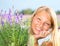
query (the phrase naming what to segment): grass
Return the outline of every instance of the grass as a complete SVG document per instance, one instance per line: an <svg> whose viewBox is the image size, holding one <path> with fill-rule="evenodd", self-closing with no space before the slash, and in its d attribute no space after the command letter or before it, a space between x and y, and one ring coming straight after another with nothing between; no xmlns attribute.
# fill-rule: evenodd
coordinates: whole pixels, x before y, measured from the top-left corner
<svg viewBox="0 0 60 46"><path fill-rule="evenodd" d="M28 36L28 29L26 28L20 28L22 27L18 24L15 24L15 23L11 25L7 23L5 24L3 24L5 25L1 27L0 32L0 46L27 46Z"/></svg>

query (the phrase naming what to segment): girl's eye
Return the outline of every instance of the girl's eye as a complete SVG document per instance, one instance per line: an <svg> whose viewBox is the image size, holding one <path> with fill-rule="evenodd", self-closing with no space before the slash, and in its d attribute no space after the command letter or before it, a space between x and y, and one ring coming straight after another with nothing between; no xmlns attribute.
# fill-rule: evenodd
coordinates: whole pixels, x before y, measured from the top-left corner
<svg viewBox="0 0 60 46"><path fill-rule="evenodd" d="M48 25L51 25L47 23L45 23Z"/></svg>
<svg viewBox="0 0 60 46"><path fill-rule="evenodd" d="M45 23L46 26L50 26L50 24L49 23Z"/></svg>

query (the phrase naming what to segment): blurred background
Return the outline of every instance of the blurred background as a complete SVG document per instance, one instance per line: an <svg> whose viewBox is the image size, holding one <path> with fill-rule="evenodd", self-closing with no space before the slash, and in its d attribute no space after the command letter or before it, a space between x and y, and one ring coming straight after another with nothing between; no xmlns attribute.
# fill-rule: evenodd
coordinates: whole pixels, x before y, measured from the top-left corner
<svg viewBox="0 0 60 46"><path fill-rule="evenodd" d="M9 21L11 25L12 21L13 22L19 23L24 26L21 27L25 27L29 28L27 27L30 26L30 22L31 20L30 19L34 11L39 7L43 5L43 6L46 5L44 6L48 6L52 8L53 8L57 15L58 25L60 30L60 0L0 0L0 26L2 23L2 25L7 21ZM48 39L52 36L48 36L47 38L39 40L39 42L38 40L39 44L45 40L50 40ZM22 22L22 23L21 24L21 22ZM26 26L26 25L27 25L28 26Z"/></svg>
<svg viewBox="0 0 60 46"><path fill-rule="evenodd" d="M25 19L27 17L28 19L31 15L31 13L32 15L34 11L39 7L43 5L49 6L49 7L53 8L57 15L58 22L58 26L60 26L59 22L60 24L60 18L59 20L60 16L60 5L59 7L60 3L59 4L60 0L0 0L0 16L4 14L9 14L10 12L13 16L13 13L15 15L20 14L18 15L23 14Z"/></svg>

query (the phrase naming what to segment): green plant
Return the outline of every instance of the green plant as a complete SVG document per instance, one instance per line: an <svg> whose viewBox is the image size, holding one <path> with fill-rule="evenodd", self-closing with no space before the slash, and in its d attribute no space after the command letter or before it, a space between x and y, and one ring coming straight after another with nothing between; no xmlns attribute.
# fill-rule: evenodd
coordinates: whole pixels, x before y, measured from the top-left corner
<svg viewBox="0 0 60 46"><path fill-rule="evenodd" d="M5 23L4 26L1 27L0 32L0 46L27 46L28 36L28 29L26 28L22 28L19 24L15 24L15 23L11 25L9 23Z"/></svg>

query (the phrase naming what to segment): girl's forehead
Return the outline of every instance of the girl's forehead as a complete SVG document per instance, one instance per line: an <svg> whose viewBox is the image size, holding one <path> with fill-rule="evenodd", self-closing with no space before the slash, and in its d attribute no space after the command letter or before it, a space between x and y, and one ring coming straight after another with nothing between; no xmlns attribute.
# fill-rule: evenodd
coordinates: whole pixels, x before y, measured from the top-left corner
<svg viewBox="0 0 60 46"><path fill-rule="evenodd" d="M35 16L35 18L39 17L40 18L46 19L51 21L51 16L48 12L44 11L40 11L42 12L38 12Z"/></svg>
<svg viewBox="0 0 60 46"><path fill-rule="evenodd" d="M51 17L50 13L49 13L45 11L40 11L42 12L38 12L35 16L37 17L37 16L41 17L42 16L51 18Z"/></svg>

